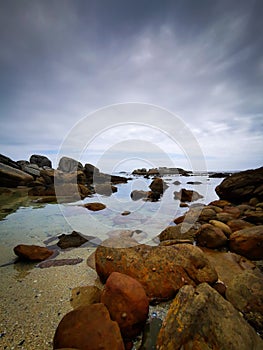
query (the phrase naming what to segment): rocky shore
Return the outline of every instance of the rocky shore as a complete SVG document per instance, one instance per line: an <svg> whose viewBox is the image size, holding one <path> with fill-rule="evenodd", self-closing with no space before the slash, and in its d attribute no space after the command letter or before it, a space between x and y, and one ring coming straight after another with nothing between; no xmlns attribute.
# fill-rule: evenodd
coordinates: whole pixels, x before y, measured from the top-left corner
<svg viewBox="0 0 263 350"><path fill-rule="evenodd" d="M184 216L174 218L174 224L165 228L159 235L154 245L140 244L134 239L133 232L128 230L119 232L100 244L87 259L87 270L91 268L98 280L77 285L73 288L69 299L72 309L62 313L53 337L53 349L70 349L75 350L94 349L127 349L147 350L154 349L232 349L236 350L263 349L263 186L263 168L233 174L225 178L216 189L219 199L206 205L198 203L199 192L182 189L174 192L174 199L189 207ZM53 247L38 247L21 245L15 248L15 253L25 261L37 261L42 268L52 266L59 269ZM89 183L86 169L91 167L63 159L57 170L53 170L65 179L71 171L76 172L79 180L78 185L82 184L86 189L95 191L94 183ZM134 200L162 200L162 195L168 185L158 178L152 181L149 192L131 194ZM71 235L62 236L57 246L63 249L85 245L92 241L93 237L86 237L73 231ZM52 170L43 168L50 165L43 165L39 176L26 173L34 179L24 183L32 189L37 188L44 171ZM72 255L64 264L79 266L81 261ZM47 185L49 180L45 180L44 189L52 188L54 181ZM113 187L114 180L112 176L106 183ZM93 167L90 173L100 172Z"/></svg>

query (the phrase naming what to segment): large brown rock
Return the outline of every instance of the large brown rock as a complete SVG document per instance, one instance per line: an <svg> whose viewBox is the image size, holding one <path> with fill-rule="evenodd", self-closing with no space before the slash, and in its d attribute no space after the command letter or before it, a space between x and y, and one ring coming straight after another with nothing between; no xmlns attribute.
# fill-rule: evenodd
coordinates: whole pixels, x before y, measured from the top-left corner
<svg viewBox="0 0 263 350"><path fill-rule="evenodd" d="M48 258L55 252L45 247L38 246L34 245L30 245L20 244L21 245L17 245L14 249L14 252L19 258L23 260L36 261L42 261Z"/></svg>
<svg viewBox="0 0 263 350"><path fill-rule="evenodd" d="M104 195L109 196L116 192L117 192L117 187L112 185L109 181L108 183L100 184L95 185L94 189L96 193Z"/></svg>
<svg viewBox="0 0 263 350"><path fill-rule="evenodd" d="M221 184L216 187L216 192L221 199L225 199L235 203L240 203L245 201L249 201L252 198L256 198L259 200L263 200L263 167L257 169L244 171L234 174L224 179Z"/></svg>
<svg viewBox="0 0 263 350"><path fill-rule="evenodd" d="M182 224L182 223L175 226L169 226L162 231L159 236L160 241L174 240L179 242L183 240L187 240L193 243L194 241L195 234L197 230L197 225L193 225L186 223Z"/></svg>
<svg viewBox="0 0 263 350"><path fill-rule="evenodd" d="M63 317L56 330L54 337L53 345L54 349L69 348L76 348L80 350L99 350L97 349L106 350L124 350L124 346L120 331L117 322L111 320L107 308L101 303L80 307L70 312Z"/></svg>
<svg viewBox="0 0 263 350"><path fill-rule="evenodd" d="M38 155L32 155L30 158L30 162L31 164L35 164L39 167L41 168L46 167L52 168L52 163L46 156Z"/></svg>
<svg viewBox="0 0 263 350"><path fill-rule="evenodd" d="M72 158L68 157L62 157L59 162L58 169L59 170L64 171L62 172L68 173L73 172L79 170L83 170L83 165L78 161Z"/></svg>
<svg viewBox="0 0 263 350"><path fill-rule="evenodd" d="M196 240L198 245L209 248L218 248L226 245L227 241L228 241L226 236L222 230L218 227L213 226L215 225L209 224L203 224L200 228L196 233Z"/></svg>
<svg viewBox="0 0 263 350"><path fill-rule="evenodd" d="M248 322L259 332L263 335L263 275L258 271L245 271L240 274L236 275L230 283L226 291L226 296L227 300L231 302L234 307L243 313Z"/></svg>
<svg viewBox="0 0 263 350"><path fill-rule="evenodd" d="M201 198L203 198L203 196L196 191L184 189L184 188L179 191L180 192L175 191L174 194L174 199L178 199L182 201L183 202L190 202L195 201Z"/></svg>
<svg viewBox="0 0 263 350"><path fill-rule="evenodd" d="M107 206L102 203L96 202L92 202L94 203L88 203L84 205L84 207L91 211L98 211L102 210L106 208L106 207Z"/></svg>
<svg viewBox="0 0 263 350"><path fill-rule="evenodd" d="M163 246L157 246L139 245L127 248L117 248L110 246L99 246L95 252L96 270L103 283L113 271L126 274L138 280L143 286L148 297L152 300L166 300L172 298L181 287L185 284L196 285L203 282L213 283L217 281L217 274L202 252L198 247L188 244L179 244L181 245Z"/></svg>
<svg viewBox="0 0 263 350"><path fill-rule="evenodd" d="M113 271L107 279L103 292L102 290L101 302L105 304L108 309L111 316L111 319L118 322L121 332L124 338L131 339L140 333L147 319L149 308L149 302L142 285L135 279L127 275Z"/></svg>
<svg viewBox="0 0 263 350"><path fill-rule="evenodd" d="M230 236L229 245L230 250L234 252L244 256L252 260L263 260L263 225L259 225L241 230L235 232Z"/></svg>
<svg viewBox="0 0 263 350"><path fill-rule="evenodd" d="M18 169L16 169L8 165L1 163L0 164L0 186L3 187L16 187L20 185L27 185L33 181L34 181L34 178L30 175L23 171Z"/></svg>
<svg viewBox="0 0 263 350"><path fill-rule="evenodd" d="M168 350L166 349L177 350L183 349L192 350L206 350L210 349L221 350L246 350L250 349L259 350L263 349L263 340L259 337L255 331L244 319L237 310L216 291L204 282L195 288L192 286L185 286L180 289L170 308L164 321L157 340L157 348L160 350Z"/></svg>
<svg viewBox="0 0 263 350"><path fill-rule="evenodd" d="M149 187L150 187L151 191L156 192L160 194L164 194L163 193L168 187L168 185L160 178L155 178L152 182Z"/></svg>
<svg viewBox="0 0 263 350"><path fill-rule="evenodd" d="M227 224L233 232L241 230L245 228L251 227L255 226L254 225L242 219L232 219L227 222Z"/></svg>

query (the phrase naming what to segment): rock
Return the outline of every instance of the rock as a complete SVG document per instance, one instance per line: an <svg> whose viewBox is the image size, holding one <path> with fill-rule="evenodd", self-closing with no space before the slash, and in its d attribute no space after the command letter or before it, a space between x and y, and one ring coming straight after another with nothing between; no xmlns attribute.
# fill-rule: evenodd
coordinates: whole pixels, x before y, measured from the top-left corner
<svg viewBox="0 0 263 350"><path fill-rule="evenodd" d="M111 183L114 184L127 183L128 181L129 180L125 177L115 175L111 175L110 180Z"/></svg>
<svg viewBox="0 0 263 350"><path fill-rule="evenodd" d="M209 248L219 248L226 245L227 241L228 241L227 238L224 233L221 229L210 224L203 224L200 228L196 233L196 237L197 245Z"/></svg>
<svg viewBox="0 0 263 350"><path fill-rule="evenodd" d="M252 198L256 198L262 201L263 199L263 167L253 170L248 170L237 173L230 176L224 179L221 184L216 187L216 192L221 199L225 199L230 201L234 203L240 203L248 201Z"/></svg>
<svg viewBox="0 0 263 350"><path fill-rule="evenodd" d="M72 291L70 302L71 306L75 309L76 309L83 306L87 306L93 304L100 303L101 295L101 290L97 287L93 285L91 286L84 286L73 288Z"/></svg>
<svg viewBox="0 0 263 350"><path fill-rule="evenodd" d="M175 226L170 226L165 229L160 233L159 238L161 242L167 240L188 240L192 242L193 244L194 240L195 234L197 230L197 226L185 223L183 225L182 223Z"/></svg>
<svg viewBox="0 0 263 350"><path fill-rule="evenodd" d="M236 219L240 217L241 213L239 208L238 207L230 206L225 206L222 213L227 213L231 215L232 217Z"/></svg>
<svg viewBox="0 0 263 350"><path fill-rule="evenodd" d="M244 229L244 228L253 227L254 225L244 220L240 219L233 219L229 221L228 220L227 224L233 232Z"/></svg>
<svg viewBox="0 0 263 350"><path fill-rule="evenodd" d="M228 237L232 234L232 231L230 227L226 224L220 221L216 220L210 220L209 223L216 227L217 227L222 230L224 234Z"/></svg>
<svg viewBox="0 0 263 350"><path fill-rule="evenodd" d="M217 274L204 255L198 247L188 244L181 244L169 246L158 246L138 245L134 247L123 248L100 246L97 249L95 254L96 270L103 283L113 271L119 272L130 276L138 280L143 286L148 297L152 300L167 300L174 297L177 291L185 284L195 285L205 281L209 283L214 283L217 279Z"/></svg>
<svg viewBox="0 0 263 350"><path fill-rule="evenodd" d="M147 175L147 169L145 168L141 168L143 169L137 169L132 172L133 175Z"/></svg>
<svg viewBox="0 0 263 350"><path fill-rule="evenodd" d="M73 172L79 170L83 170L83 167L81 163L76 160L72 158L66 157L62 157L59 162L58 169L59 170L64 171L62 172L68 173Z"/></svg>
<svg viewBox="0 0 263 350"><path fill-rule="evenodd" d="M206 222L212 220L216 218L216 213L214 209L207 207L205 207L201 212L199 216L198 221L202 222Z"/></svg>
<svg viewBox="0 0 263 350"><path fill-rule="evenodd" d="M94 186L94 188L95 192L99 194L109 196L113 194L111 193L117 192L117 187L112 185L110 184L112 183L107 183L103 184L98 184Z"/></svg>
<svg viewBox="0 0 263 350"><path fill-rule="evenodd" d="M202 250L205 256L210 262L215 269L218 275L219 280L223 282L227 288L229 284L230 284L234 277L246 270L249 271L257 270L255 264L249 260L244 257L234 253L228 252L222 252L201 247Z"/></svg>
<svg viewBox="0 0 263 350"><path fill-rule="evenodd" d="M97 349L106 350L124 350L124 346L120 331L117 322L111 320L107 307L100 303L80 307L66 314L60 322L56 330L53 343L54 349L58 349L72 347L82 350L99 350Z"/></svg>
<svg viewBox="0 0 263 350"><path fill-rule="evenodd" d="M123 216L126 216L131 214L131 212L129 211L124 211L120 214Z"/></svg>
<svg viewBox="0 0 263 350"><path fill-rule="evenodd" d="M183 216L180 216L174 219L174 223L177 225L181 223L185 220L185 215L181 215Z"/></svg>
<svg viewBox="0 0 263 350"><path fill-rule="evenodd" d="M1 154L0 155L0 163L4 164L16 169L21 169L21 168L18 162L13 161L12 159Z"/></svg>
<svg viewBox="0 0 263 350"><path fill-rule="evenodd" d="M59 197L66 197L64 196L71 197L73 201L73 199L80 200L78 199L83 199L91 195L92 193L87 187L81 184L75 184L67 183L69 184L57 185L56 184L55 190L56 196Z"/></svg>
<svg viewBox="0 0 263 350"><path fill-rule="evenodd" d="M234 252L244 256L252 260L263 260L263 225L259 225L241 230L235 232L230 236L229 245L230 250Z"/></svg>
<svg viewBox="0 0 263 350"><path fill-rule="evenodd" d="M34 181L34 178L30 175L26 173L21 170L11 167L8 165L1 163L0 164L0 186L3 187L15 187L25 185L27 185L33 181Z"/></svg>
<svg viewBox="0 0 263 350"><path fill-rule="evenodd" d="M19 258L23 260L36 261L42 261L52 256L53 254L55 252L45 247L38 246L34 245L27 245L21 244L19 245L18 245L14 248L14 252Z"/></svg>
<svg viewBox="0 0 263 350"><path fill-rule="evenodd" d="M133 200L146 199L148 198L149 191L137 190L133 190L130 195L132 199Z"/></svg>
<svg viewBox="0 0 263 350"><path fill-rule="evenodd" d="M92 176L100 173L100 170L96 167L94 165L87 163L86 165L85 163L84 170L84 171L87 177L94 177Z"/></svg>
<svg viewBox="0 0 263 350"><path fill-rule="evenodd" d="M220 173L214 173L209 175L209 178L224 178L231 175L231 173L224 173L218 172Z"/></svg>
<svg viewBox="0 0 263 350"><path fill-rule="evenodd" d="M203 183L199 181L188 181L187 184L195 185L199 185Z"/></svg>
<svg viewBox="0 0 263 350"><path fill-rule="evenodd" d="M89 210L94 211L98 211L102 210L106 208L106 205L102 204L104 203L99 203L95 202L93 203L88 203L84 205L83 206Z"/></svg>
<svg viewBox="0 0 263 350"><path fill-rule="evenodd" d="M107 280L101 296L101 301L108 309L112 320L116 321L119 325L122 335L126 339L131 339L140 333L147 319L149 308L149 302L142 285L134 278L118 272L112 272Z"/></svg>
<svg viewBox="0 0 263 350"><path fill-rule="evenodd" d="M168 185L160 178L155 178L150 185L151 186L149 186L152 192L156 192L160 194L164 194L163 193L168 187Z"/></svg>
<svg viewBox="0 0 263 350"><path fill-rule="evenodd" d="M73 231L72 232L72 233L67 235L65 234L60 235L58 238L59 238L59 242L56 244L62 249L66 249L72 247L78 247L85 243L90 239L95 238L93 237L89 237L89 239L86 238L82 236L79 232Z"/></svg>
<svg viewBox="0 0 263 350"><path fill-rule="evenodd" d="M45 261L42 262L37 265L37 267L42 268L56 267L58 266L75 265L80 263L84 260L81 258L70 258L68 259L59 259L55 260L53 259Z"/></svg>
<svg viewBox="0 0 263 350"><path fill-rule="evenodd" d="M181 183L181 182L177 180L172 183L175 185L180 185Z"/></svg>
<svg viewBox="0 0 263 350"><path fill-rule="evenodd" d="M226 206L228 206L232 204L229 201L225 200L215 200L211 202L210 201L209 205L213 205L218 207L223 208Z"/></svg>
<svg viewBox="0 0 263 350"><path fill-rule="evenodd" d="M205 282L195 288L192 286L185 286L180 289L170 308L164 321L157 340L157 349L164 350L170 349L174 350L187 349L195 349L246 350L250 349L259 350L263 348L263 340L259 337L255 331L244 319L237 310L216 291Z"/></svg>
<svg viewBox="0 0 263 350"><path fill-rule="evenodd" d="M244 271L233 278L228 287L226 293L226 297L228 301L230 301L235 308L244 314L246 320L255 328L257 332L263 333L263 275L258 271Z"/></svg>
<svg viewBox="0 0 263 350"><path fill-rule="evenodd" d="M228 223L227 222L235 219L235 215L234 217L232 214L225 212L219 212L221 213L217 213L216 216L216 220L220 221L224 223Z"/></svg>
<svg viewBox="0 0 263 350"><path fill-rule="evenodd" d="M39 167L41 168L46 167L52 168L52 163L46 156L38 155L32 155L30 158L30 162L31 164L35 164Z"/></svg>
<svg viewBox="0 0 263 350"><path fill-rule="evenodd" d="M182 201L180 202L190 202L195 201L201 198L203 198L204 197L197 192L192 190L182 189L181 188L180 192L175 191L174 194L174 199L178 199Z"/></svg>
<svg viewBox="0 0 263 350"><path fill-rule="evenodd" d="M245 220L251 223L256 224L263 224L263 210L261 208L257 208L259 209L255 211L246 211L245 214L246 215Z"/></svg>
<svg viewBox="0 0 263 350"><path fill-rule="evenodd" d="M22 170L23 171L33 176L34 177L38 177L40 176L41 170L38 165L34 164L30 164L26 165L23 165L21 166Z"/></svg>
<svg viewBox="0 0 263 350"><path fill-rule="evenodd" d="M180 205L180 207L187 208L185 207L189 207L189 205L183 202L181 202Z"/></svg>

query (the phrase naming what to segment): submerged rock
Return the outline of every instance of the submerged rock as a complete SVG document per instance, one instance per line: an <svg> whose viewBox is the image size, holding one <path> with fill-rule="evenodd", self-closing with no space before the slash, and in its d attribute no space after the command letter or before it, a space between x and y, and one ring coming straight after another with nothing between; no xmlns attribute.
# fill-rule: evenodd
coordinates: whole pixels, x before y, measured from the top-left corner
<svg viewBox="0 0 263 350"><path fill-rule="evenodd" d="M98 211L102 210L106 208L106 204L105 206L103 203L98 203L96 202L92 203L88 203L83 206L89 210L94 211Z"/></svg>
<svg viewBox="0 0 263 350"><path fill-rule="evenodd" d="M195 288L192 286L185 286L181 288L173 302L164 321L157 340L157 349L164 350L170 349L174 350L187 349L195 349L246 350L250 349L259 350L263 348L263 340L259 337L255 331L244 319L237 310L216 291L205 282Z"/></svg>
<svg viewBox="0 0 263 350"><path fill-rule="evenodd" d="M38 264L37 267L42 268L56 267L60 266L71 265L75 265L80 263L84 260L81 258L70 258L68 259L48 260Z"/></svg>
<svg viewBox="0 0 263 350"><path fill-rule="evenodd" d="M72 232L72 233L67 235L65 234L60 235L58 238L59 238L59 242L56 244L62 249L66 249L72 247L78 247L85 243L90 239L95 238L93 237L89 237L89 239L86 238L82 236L79 232L73 231Z"/></svg>

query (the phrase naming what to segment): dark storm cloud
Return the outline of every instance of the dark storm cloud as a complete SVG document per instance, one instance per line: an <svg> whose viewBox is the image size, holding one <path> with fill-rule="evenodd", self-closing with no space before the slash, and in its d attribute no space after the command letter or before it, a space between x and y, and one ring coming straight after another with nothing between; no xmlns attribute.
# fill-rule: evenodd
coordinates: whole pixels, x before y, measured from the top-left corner
<svg viewBox="0 0 263 350"><path fill-rule="evenodd" d="M236 159L235 167L258 166L259 160L252 164L245 160L246 152L240 152L239 140L244 139L244 149L250 142L254 145L255 159L262 153L262 142L258 137L262 131L263 42L262 31L263 2L259 1L120 1L64 1L10 0L0 4L0 38L1 42L0 59L1 146L4 152L9 152L9 156L18 157L16 142L27 148L28 152L42 149L48 151L48 143L52 152L60 143L68 131L79 119L95 109L109 104L130 101L135 101L160 105L180 115L198 139L208 159L216 159L220 167L229 167L231 161L216 153L218 144L223 141L224 147L221 153L236 154L241 153Z"/></svg>

